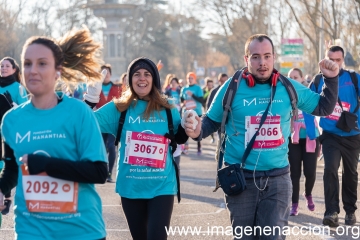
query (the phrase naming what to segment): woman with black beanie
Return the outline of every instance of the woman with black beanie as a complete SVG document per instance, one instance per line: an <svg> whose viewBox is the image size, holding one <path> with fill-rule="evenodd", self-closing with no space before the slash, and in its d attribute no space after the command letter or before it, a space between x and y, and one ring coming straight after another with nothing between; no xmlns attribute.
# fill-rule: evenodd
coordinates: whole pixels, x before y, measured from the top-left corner
<svg viewBox="0 0 360 240"><path fill-rule="evenodd" d="M169 101L167 97L161 94L161 89L159 73L155 64L149 59L143 57L133 60L130 64L127 71L128 79L128 88L123 92L121 97L108 103L95 112L100 128L102 133L114 134L120 142L117 176L116 181L116 192L120 195L123 209L125 214L132 237L136 240L160 240L167 239L166 229L170 224L174 201L174 195L178 194L178 200L180 201L178 170L172 153L176 148L176 144L186 143L187 138L185 131L180 124L181 120L178 109ZM99 97L97 86L89 86L85 99L89 105L94 106ZM119 125L119 119L125 114L124 118ZM121 133L117 131L122 128Z"/></svg>

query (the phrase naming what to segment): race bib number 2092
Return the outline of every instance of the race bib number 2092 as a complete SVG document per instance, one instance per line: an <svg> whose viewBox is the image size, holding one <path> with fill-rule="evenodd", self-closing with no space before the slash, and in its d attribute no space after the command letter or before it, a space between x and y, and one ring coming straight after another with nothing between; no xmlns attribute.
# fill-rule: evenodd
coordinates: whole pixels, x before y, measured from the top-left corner
<svg viewBox="0 0 360 240"><path fill-rule="evenodd" d="M22 174L22 183L24 196L29 213L30 212L44 212L67 213L76 213L78 209L78 183L51 177L44 173L36 175L30 175L23 165L21 166Z"/></svg>

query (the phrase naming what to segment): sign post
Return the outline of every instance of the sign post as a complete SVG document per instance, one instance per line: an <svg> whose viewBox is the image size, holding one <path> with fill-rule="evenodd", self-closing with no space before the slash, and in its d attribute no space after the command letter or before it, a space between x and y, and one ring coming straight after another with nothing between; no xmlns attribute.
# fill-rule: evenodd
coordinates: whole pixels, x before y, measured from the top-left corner
<svg viewBox="0 0 360 240"><path fill-rule="evenodd" d="M300 68L302 71L304 67L303 55L304 51L303 39L282 39L281 44L281 48L280 69L280 73L287 75L289 70L292 68Z"/></svg>

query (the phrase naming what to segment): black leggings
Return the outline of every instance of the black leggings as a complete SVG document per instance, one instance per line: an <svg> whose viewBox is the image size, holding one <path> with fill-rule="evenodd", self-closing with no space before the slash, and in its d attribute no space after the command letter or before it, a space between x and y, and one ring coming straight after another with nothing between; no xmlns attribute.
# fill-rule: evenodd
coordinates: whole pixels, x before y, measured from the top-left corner
<svg viewBox="0 0 360 240"><path fill-rule="evenodd" d="M115 136L111 134L102 133L103 140L108 154L108 167L109 175L111 175L115 161L116 157L115 137Z"/></svg>
<svg viewBox="0 0 360 240"><path fill-rule="evenodd" d="M169 228L172 212L173 211L174 197L173 195L161 195L163 196L158 196L151 199L132 199L121 197L122 206L127 220L131 235L134 240L163 240L167 239L167 235L165 227Z"/></svg>
<svg viewBox="0 0 360 240"><path fill-rule="evenodd" d="M301 174L301 167L303 162L303 170L305 178L305 193L307 196L311 194L314 186L316 177L317 157L320 149L318 137L316 140L316 148L314 153L306 152L306 139L300 139L298 144L292 144L290 138L289 143L289 150L288 154L290 166L290 172L293 188L292 199L292 203L298 203L299 201L300 182Z"/></svg>
<svg viewBox="0 0 360 240"><path fill-rule="evenodd" d="M0 150L0 158L4 157L3 154L2 148L2 144L3 140L2 141L2 136L0 133L0 145L1 143ZM5 198L10 198L11 196L11 190L9 193L5 194ZM1 172L1 167L0 169L0 174ZM3 164L5 164L4 162Z"/></svg>

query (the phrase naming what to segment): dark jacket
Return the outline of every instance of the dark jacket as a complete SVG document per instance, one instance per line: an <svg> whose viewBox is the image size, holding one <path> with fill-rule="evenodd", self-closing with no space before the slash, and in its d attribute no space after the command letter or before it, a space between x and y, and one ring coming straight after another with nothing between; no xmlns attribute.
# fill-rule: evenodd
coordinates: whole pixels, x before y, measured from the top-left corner
<svg viewBox="0 0 360 240"><path fill-rule="evenodd" d="M206 108L205 110L207 111L209 109L214 98L214 97L221 86L219 84L219 86L211 90L206 102Z"/></svg>

